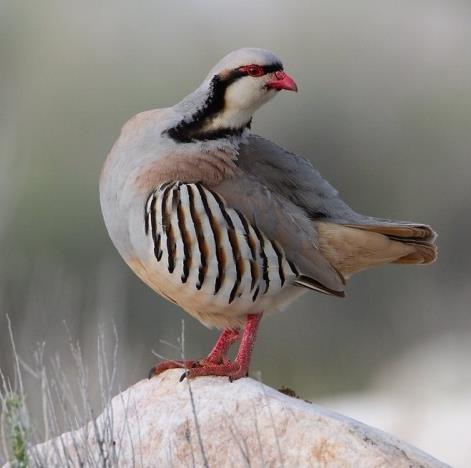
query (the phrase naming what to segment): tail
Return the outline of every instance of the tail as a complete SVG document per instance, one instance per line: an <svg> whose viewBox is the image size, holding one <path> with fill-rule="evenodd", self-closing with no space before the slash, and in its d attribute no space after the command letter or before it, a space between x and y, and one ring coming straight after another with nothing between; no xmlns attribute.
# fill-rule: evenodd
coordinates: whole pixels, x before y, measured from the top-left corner
<svg viewBox="0 0 471 468"><path fill-rule="evenodd" d="M374 218L365 218L365 222L360 224L340 224L328 222L316 222L320 250L332 265L343 275L348 278L353 274L365 269L389 263L408 264L429 264L435 261L437 256L437 248L435 244L436 235L432 228L426 225L383 220Z"/></svg>
<svg viewBox="0 0 471 468"><path fill-rule="evenodd" d="M391 262L401 264L429 264L434 262L437 258L438 250L435 242L437 235L430 226L421 224L415 224L382 220L377 221L381 224L351 225L346 226L380 234L387 236L390 240L397 241L410 246L414 247L414 251Z"/></svg>

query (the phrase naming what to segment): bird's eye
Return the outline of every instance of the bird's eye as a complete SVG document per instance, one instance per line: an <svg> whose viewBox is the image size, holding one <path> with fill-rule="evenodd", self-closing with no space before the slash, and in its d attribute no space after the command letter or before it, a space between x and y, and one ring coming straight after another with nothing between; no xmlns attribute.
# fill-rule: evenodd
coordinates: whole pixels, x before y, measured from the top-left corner
<svg viewBox="0 0 471 468"><path fill-rule="evenodd" d="M248 68L248 72L250 76L253 76L258 77L263 75L264 73L264 71L262 67L257 65L250 65Z"/></svg>
<svg viewBox="0 0 471 468"><path fill-rule="evenodd" d="M259 77L265 74L264 71L263 67L259 65L251 64L253 65L249 65L242 67L241 66L241 70L251 76L255 77Z"/></svg>

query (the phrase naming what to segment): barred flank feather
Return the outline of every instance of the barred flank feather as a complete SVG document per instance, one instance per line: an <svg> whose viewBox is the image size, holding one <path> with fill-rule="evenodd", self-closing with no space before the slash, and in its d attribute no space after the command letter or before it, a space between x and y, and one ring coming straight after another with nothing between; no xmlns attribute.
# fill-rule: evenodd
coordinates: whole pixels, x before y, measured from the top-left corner
<svg viewBox="0 0 471 468"><path fill-rule="evenodd" d="M245 216L236 210L228 208L220 195L198 183L187 183L176 182L169 184L163 184L151 192L145 205L145 232L152 242L152 248L157 262L163 261L166 269L175 279L189 288L194 288L195 292L202 290L208 295L223 297L227 305L236 302L238 298L243 296L255 303L266 295L275 294L288 285L296 285L339 296L344 294L329 289L310 277L300 274L294 264L288 259L282 247L274 240L269 238L254 224L249 222ZM193 269L199 273L191 276Z"/></svg>

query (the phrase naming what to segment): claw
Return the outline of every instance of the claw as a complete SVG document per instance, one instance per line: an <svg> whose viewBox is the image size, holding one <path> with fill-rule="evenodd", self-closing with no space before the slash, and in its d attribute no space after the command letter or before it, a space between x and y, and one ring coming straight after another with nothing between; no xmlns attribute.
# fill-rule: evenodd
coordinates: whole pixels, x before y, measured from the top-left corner
<svg viewBox="0 0 471 468"><path fill-rule="evenodd" d="M185 371L180 377L179 382L182 382L188 375L188 371Z"/></svg>
<svg viewBox="0 0 471 468"><path fill-rule="evenodd" d="M152 367L149 372L148 375L148 376L149 381L155 374L155 367Z"/></svg>

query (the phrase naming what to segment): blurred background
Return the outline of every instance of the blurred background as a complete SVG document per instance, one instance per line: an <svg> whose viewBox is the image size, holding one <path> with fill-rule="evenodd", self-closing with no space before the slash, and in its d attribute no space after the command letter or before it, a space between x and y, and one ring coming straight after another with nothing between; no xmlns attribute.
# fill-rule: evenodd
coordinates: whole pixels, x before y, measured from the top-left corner
<svg viewBox="0 0 471 468"><path fill-rule="evenodd" d="M98 199L98 182L101 166L123 123L135 113L151 108L170 106L197 87L212 66L229 51L246 45L267 48L278 54L300 88L299 94L282 93L255 115L253 130L289 149L307 156L355 210L372 215L430 223L439 234L440 261L429 267L392 266L363 273L350 282L345 300L308 293L285 312L263 321L252 367L268 385L292 387L301 395L400 436L453 466L471 466L471 435L467 429L471 411L471 249L468 242L471 230L471 5L468 1L438 0L345 0L230 2L204 1L169 2L148 0L139 2L48 0L34 6L23 0L2 0L0 12L0 369L9 376L13 363L5 316L10 315L18 352L29 363L38 344L45 341L46 357L61 355L66 370L75 371L68 353L66 326L83 348L86 362L95 363L99 324L111 338L114 323L118 331L120 387L124 388L143 378L156 359L151 350L175 359L179 353L161 341L176 343L185 318L186 356L199 357L208 352L217 335L147 288L122 262L104 230ZM30 378L26 383L34 414L36 383Z"/></svg>

